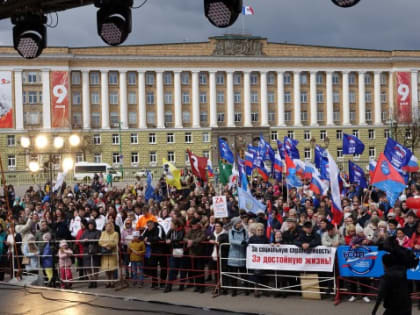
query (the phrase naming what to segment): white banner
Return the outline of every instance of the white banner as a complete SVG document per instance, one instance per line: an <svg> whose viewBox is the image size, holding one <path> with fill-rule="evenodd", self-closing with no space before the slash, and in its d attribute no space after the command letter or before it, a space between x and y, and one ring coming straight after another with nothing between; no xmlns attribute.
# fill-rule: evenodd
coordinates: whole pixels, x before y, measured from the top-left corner
<svg viewBox="0 0 420 315"><path fill-rule="evenodd" d="M274 270L295 271L304 271L327 272L332 272L333 270L336 248L333 248L321 246L306 250L293 245L277 245L255 244L250 244L247 248L246 268L251 269Z"/></svg>
<svg viewBox="0 0 420 315"><path fill-rule="evenodd" d="M214 217L217 218L223 218L228 217L228 213L227 206L226 196L217 196L213 197L213 207Z"/></svg>
<svg viewBox="0 0 420 315"><path fill-rule="evenodd" d="M10 71L0 71L0 128L13 128L13 115L12 94L12 75Z"/></svg>

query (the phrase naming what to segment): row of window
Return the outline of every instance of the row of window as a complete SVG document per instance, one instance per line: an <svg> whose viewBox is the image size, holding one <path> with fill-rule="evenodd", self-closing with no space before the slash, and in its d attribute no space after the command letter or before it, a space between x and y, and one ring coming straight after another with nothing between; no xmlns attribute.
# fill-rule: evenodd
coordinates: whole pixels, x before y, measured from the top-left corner
<svg viewBox="0 0 420 315"><path fill-rule="evenodd" d="M307 147L305 147L303 151L304 153L304 159L307 160L313 159L312 158L312 152L311 148ZM372 159L376 158L376 148L372 146L368 148L368 153L369 159ZM342 147L337 147L336 151L336 155L338 160L343 159L343 151ZM360 158L360 155L354 155L354 159L357 160Z"/></svg>

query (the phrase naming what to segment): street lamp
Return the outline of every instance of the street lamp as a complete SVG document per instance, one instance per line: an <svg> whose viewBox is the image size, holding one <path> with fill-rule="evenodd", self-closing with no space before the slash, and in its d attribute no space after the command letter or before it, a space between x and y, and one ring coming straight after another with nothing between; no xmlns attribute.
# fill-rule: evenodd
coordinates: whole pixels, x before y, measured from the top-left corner
<svg viewBox="0 0 420 315"><path fill-rule="evenodd" d="M74 134L69 137L69 143L71 147L75 147L79 146L81 141L80 136L76 135L78 134Z"/></svg>
<svg viewBox="0 0 420 315"><path fill-rule="evenodd" d="M23 136L22 138L21 136L20 142L22 147L25 148L29 148L29 147L31 143L29 138L25 136Z"/></svg>
<svg viewBox="0 0 420 315"><path fill-rule="evenodd" d="M42 135L38 135L35 139L35 146L36 148L41 150L46 148L48 144L48 138L44 135L40 134Z"/></svg>
<svg viewBox="0 0 420 315"><path fill-rule="evenodd" d="M74 160L70 157L66 157L65 159L64 157L62 164L63 172L66 173L72 169L74 165Z"/></svg>
<svg viewBox="0 0 420 315"><path fill-rule="evenodd" d="M64 138L60 136L58 136L54 138L54 142L53 143L55 148L57 149L61 149L64 145Z"/></svg>
<svg viewBox="0 0 420 315"><path fill-rule="evenodd" d="M29 165L29 168L30 172L35 173L39 171L40 170L40 166L38 161L33 161L35 160L31 161L30 160L28 167Z"/></svg>

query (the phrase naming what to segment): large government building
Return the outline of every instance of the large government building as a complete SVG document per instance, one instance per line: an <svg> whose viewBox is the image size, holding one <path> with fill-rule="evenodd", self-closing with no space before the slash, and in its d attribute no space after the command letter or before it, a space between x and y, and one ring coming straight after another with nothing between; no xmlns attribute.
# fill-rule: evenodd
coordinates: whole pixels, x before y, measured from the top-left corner
<svg viewBox="0 0 420 315"><path fill-rule="evenodd" d="M52 143L55 136L68 136L76 132L82 139L81 146L71 152L68 147L58 152L50 151L59 159L66 154L72 154L77 161L104 162L117 166L121 163L128 174L139 168L151 169L161 167L163 157L181 167L186 165L186 148L197 154L211 157L215 166L218 156L217 137L226 138L234 151L241 153L247 145L262 133L276 147L276 140L287 136L298 139L302 159L312 159L314 143L326 147L345 166L345 161L350 158L364 164L382 151L387 137L391 135L398 119L397 73L409 73L410 111L415 117L418 107L418 78L420 67L420 51L389 51L301 45L285 43L272 43L261 37L238 35L211 37L207 42L144 45L115 47L47 48L39 58L28 61L18 56L12 47L0 47L0 73L6 76L0 84L9 82L6 74L10 72L11 98L11 110L1 118L0 141L2 158L5 171L24 171L28 169L28 160L33 158L46 159L34 149L29 152L21 147L20 140L23 135L32 138L39 134L46 134ZM342 156L342 133L356 134L366 144L363 156ZM411 138L410 129L406 128L406 136Z"/></svg>

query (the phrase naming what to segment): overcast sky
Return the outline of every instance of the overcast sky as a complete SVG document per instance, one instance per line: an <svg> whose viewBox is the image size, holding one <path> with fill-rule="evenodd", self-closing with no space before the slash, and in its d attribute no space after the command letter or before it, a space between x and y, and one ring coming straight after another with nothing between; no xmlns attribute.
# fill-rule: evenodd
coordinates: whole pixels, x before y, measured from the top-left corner
<svg viewBox="0 0 420 315"><path fill-rule="evenodd" d="M241 16L232 27L225 29L218 29L212 26L203 15L203 0L149 0L141 9L133 10L133 30L125 44L136 44L205 41L211 36L243 32L266 37L272 42L282 42L376 49L407 49L420 50L420 0L361 0L359 4L352 8L343 9L335 6L330 0L244 0L244 5L251 5L255 11L255 16ZM89 6L58 13L58 27L48 30L48 45L77 47L84 46L100 46L105 45L96 34L96 8ZM0 24L0 45L12 45L12 26L9 20L2 20ZM135 0L136 6L144 0Z"/></svg>

